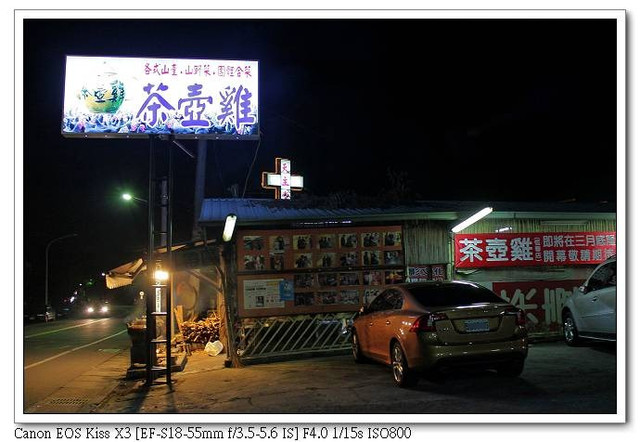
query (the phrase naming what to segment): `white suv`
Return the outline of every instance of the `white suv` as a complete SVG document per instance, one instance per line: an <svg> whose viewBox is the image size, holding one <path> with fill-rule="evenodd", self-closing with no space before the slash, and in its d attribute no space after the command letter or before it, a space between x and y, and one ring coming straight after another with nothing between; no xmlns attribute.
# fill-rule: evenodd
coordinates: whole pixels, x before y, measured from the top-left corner
<svg viewBox="0 0 640 442"><path fill-rule="evenodd" d="M564 306L562 315L563 321L564 338L566 343L571 346L578 345L583 338L612 341L616 341L616 257L614 256L601 263L591 274L584 284L579 288L579 292L569 297Z"/></svg>

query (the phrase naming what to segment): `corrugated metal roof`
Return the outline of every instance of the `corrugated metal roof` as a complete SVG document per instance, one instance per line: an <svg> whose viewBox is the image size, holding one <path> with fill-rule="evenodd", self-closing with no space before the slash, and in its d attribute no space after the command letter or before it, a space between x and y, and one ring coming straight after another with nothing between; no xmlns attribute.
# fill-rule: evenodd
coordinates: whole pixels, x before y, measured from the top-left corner
<svg viewBox="0 0 640 442"><path fill-rule="evenodd" d="M556 203L539 202L492 202L462 201L418 201L414 204L388 207L340 208L309 206L303 201L263 199L241 199L237 198L223 199L215 199L203 200L199 221L202 224L221 224L229 213L238 215L238 225L246 225L291 222L328 222L342 223L352 221L390 221L413 220L455 220L461 217L465 217L486 206L494 207L494 212L489 216L494 218L525 217L552 219L581 216L595 218L615 218L615 205L610 203L604 204Z"/></svg>

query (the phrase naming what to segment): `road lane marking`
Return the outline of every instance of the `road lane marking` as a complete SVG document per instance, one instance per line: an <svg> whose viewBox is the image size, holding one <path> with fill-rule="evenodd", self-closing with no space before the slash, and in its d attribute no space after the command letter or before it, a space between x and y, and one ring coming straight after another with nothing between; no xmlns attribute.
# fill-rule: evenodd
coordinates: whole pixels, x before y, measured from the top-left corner
<svg viewBox="0 0 640 442"><path fill-rule="evenodd" d="M24 367L25 370L29 369L47 362L51 361L60 357L76 351L85 348L89 347L117 336L123 333L127 332L126 329L112 335L93 342L64 352L48 358L44 360L34 363Z"/></svg>
<svg viewBox="0 0 640 442"><path fill-rule="evenodd" d="M38 333L31 335L26 336L24 337L25 339L51 334L62 331L85 326L99 322L108 320L108 318L102 318L104 319L92 320L89 322L84 323L59 329Z"/></svg>

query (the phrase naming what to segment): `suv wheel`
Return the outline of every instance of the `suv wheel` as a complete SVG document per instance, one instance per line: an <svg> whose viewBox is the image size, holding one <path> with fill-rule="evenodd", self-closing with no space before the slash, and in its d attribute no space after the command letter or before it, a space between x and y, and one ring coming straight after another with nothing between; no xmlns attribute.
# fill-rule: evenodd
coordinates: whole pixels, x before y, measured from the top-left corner
<svg viewBox="0 0 640 442"><path fill-rule="evenodd" d="M563 331L564 339L567 345L571 346L575 346L580 343L580 339L577 327L574 319L571 313L567 312L564 316L563 327Z"/></svg>

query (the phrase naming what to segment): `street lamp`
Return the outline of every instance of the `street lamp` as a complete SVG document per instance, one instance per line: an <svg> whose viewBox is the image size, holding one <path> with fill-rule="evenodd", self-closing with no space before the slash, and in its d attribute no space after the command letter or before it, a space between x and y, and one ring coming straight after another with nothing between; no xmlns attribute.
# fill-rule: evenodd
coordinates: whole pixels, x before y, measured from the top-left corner
<svg viewBox="0 0 640 442"><path fill-rule="evenodd" d="M52 244L57 241L68 238L78 236L76 233L72 233L55 238L50 241L49 242L46 247L45 258L45 309L48 304L49 292L48 294L49 271L49 250Z"/></svg>
<svg viewBox="0 0 640 442"><path fill-rule="evenodd" d="M137 197L134 196L129 193L124 193L123 195L122 193L122 197L125 201L129 201L133 200L147 204L148 204L148 201L144 199Z"/></svg>

